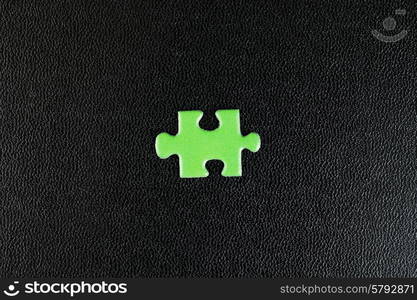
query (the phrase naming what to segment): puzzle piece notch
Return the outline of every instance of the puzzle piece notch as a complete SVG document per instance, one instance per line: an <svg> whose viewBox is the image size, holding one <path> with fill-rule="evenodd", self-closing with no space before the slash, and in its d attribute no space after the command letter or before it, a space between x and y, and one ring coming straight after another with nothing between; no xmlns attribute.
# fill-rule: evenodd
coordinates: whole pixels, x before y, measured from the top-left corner
<svg viewBox="0 0 417 300"><path fill-rule="evenodd" d="M217 110L216 115L219 121L219 128L209 131L199 128L199 122L203 115L203 111L182 111L178 112L178 133L174 136L164 133L159 134L156 139L156 152L159 157L165 159L172 155L178 155L180 163L180 178L208 177L208 173L205 167L206 162L210 160L221 160L224 165L222 176L241 176L242 172L241 159L241 151L245 149L255 152L259 150L260 146L260 138L258 134L252 133L242 137L240 130L240 125L239 110Z"/></svg>

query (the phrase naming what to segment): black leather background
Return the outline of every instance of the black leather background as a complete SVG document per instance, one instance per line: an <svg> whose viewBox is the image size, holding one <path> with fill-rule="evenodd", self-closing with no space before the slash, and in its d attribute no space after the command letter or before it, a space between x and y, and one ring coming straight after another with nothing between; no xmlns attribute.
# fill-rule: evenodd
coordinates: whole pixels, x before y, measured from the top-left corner
<svg viewBox="0 0 417 300"><path fill-rule="evenodd" d="M417 277L416 250L416 119L417 73L416 6L414 1L289 1L180 1L1 1L0 6L0 271L1 277L290 277ZM263 145L258 153L244 152L242 178L221 178L222 162L209 162L210 177L203 179L179 179L177 158L162 160L156 156L154 145L156 134L165 131L176 134L178 110L199 109L206 113L201 123L202 128L213 129L218 125L213 112L223 108L240 108L243 133L259 132ZM382 20L398 8L407 8L407 16L396 16L399 30L405 28L410 31L406 39L394 44L381 43L371 36L371 29L382 29Z"/></svg>

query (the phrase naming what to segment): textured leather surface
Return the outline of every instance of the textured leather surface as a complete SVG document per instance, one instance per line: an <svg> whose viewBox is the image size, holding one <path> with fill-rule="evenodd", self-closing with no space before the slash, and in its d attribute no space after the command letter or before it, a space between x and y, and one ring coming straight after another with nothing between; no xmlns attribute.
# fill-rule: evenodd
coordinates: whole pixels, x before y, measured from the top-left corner
<svg viewBox="0 0 417 300"><path fill-rule="evenodd" d="M416 59L416 5L400 1L289 1L217 1L209 4L144 1L38 1L3 1L0 5L0 198L0 276L130 277L173 276L211 277L416 277L416 120L415 109L417 68ZM155 155L154 142L157 134L165 131L175 135L178 110L199 109L205 111L202 128L213 129L218 125L213 112L223 108L240 108L243 133L258 132L263 140L259 153L244 152L242 178L220 177L222 162L209 162L210 177L203 179L179 179L177 158L162 160ZM382 28L381 22L398 8L407 8L407 16L398 16L398 28L409 28L409 35L399 43L385 44L373 38L369 31Z"/></svg>

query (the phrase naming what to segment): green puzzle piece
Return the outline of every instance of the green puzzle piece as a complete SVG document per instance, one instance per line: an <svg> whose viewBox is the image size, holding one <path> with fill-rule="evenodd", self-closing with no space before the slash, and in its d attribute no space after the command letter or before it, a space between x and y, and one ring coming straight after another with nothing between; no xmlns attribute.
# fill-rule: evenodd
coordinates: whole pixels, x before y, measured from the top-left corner
<svg viewBox="0 0 417 300"><path fill-rule="evenodd" d="M219 127L211 131L204 130L199 127L199 122L203 115L203 111L178 111L178 133L174 136L164 133L159 134L156 139L156 152L159 157L165 159L172 155L178 155L180 166L180 178L208 177L208 173L205 167L206 162L210 160L223 160L224 166L222 173L223 176L241 176L242 172L241 159L241 152L244 148L256 153L260 147L260 138L258 134L252 133L246 136L242 136L240 129L240 125L239 110L218 110L215 115L219 121Z"/></svg>

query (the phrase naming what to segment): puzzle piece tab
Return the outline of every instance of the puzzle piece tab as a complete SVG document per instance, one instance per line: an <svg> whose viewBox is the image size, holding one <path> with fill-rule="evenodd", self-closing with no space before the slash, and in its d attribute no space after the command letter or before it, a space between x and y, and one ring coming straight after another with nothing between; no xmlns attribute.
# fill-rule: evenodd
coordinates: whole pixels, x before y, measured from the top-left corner
<svg viewBox="0 0 417 300"><path fill-rule="evenodd" d="M178 132L175 136L165 133L159 134L156 139L156 151L158 156L163 159L170 157L172 155L178 155L180 166L180 177L184 178L207 177L208 173L205 167L206 162L210 160L221 160L224 165L222 176L242 176L241 155L241 151L245 149L255 152L259 150L260 146L260 139L259 135L255 133L251 133L246 136L242 136L240 129L240 123L239 110L218 110L215 115L219 121L219 128L210 131L204 130L199 127L199 122L203 115L203 111L178 111Z"/></svg>

